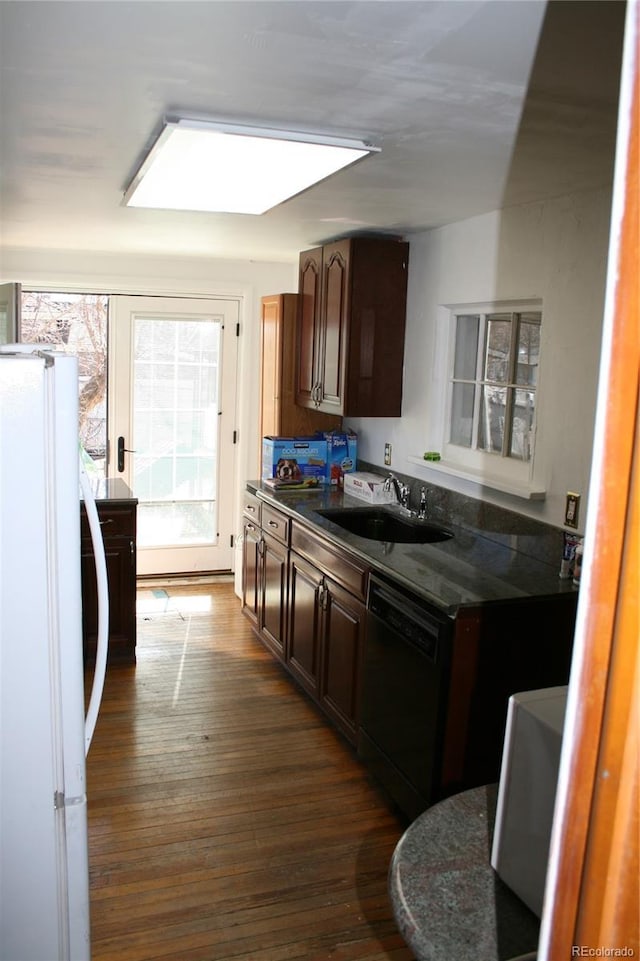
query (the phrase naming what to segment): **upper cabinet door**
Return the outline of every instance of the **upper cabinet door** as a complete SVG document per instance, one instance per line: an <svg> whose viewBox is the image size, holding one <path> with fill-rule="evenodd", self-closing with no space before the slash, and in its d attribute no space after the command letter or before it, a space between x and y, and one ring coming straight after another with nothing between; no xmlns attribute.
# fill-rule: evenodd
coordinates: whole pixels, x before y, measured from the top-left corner
<svg viewBox="0 0 640 961"><path fill-rule="evenodd" d="M297 355L296 390L296 403L305 407L317 407L319 319L320 315L321 293L322 247L302 252L300 256Z"/></svg>
<svg viewBox="0 0 640 961"><path fill-rule="evenodd" d="M345 393L346 346L348 342L349 330L348 296L349 286L349 261L350 241L343 241L326 247L323 251L321 320L319 327L320 341L318 356L318 381L317 398L320 408L324 410L332 410L339 414L343 413Z"/></svg>
<svg viewBox="0 0 640 961"><path fill-rule="evenodd" d="M407 278L409 245L392 239L376 237L354 237L303 253L300 262L300 288L302 304L298 319L298 375L297 404L340 416L401 416Z"/></svg>

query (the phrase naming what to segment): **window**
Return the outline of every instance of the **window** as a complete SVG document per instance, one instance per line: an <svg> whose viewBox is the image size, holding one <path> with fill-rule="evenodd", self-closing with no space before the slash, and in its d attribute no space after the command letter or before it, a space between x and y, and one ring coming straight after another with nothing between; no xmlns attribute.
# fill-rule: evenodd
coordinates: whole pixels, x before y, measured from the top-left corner
<svg viewBox="0 0 640 961"><path fill-rule="evenodd" d="M20 340L25 343L48 344L77 356L79 369L79 437L91 459L98 474L104 476L106 451L106 378L108 297L104 295L34 291L22 292Z"/></svg>
<svg viewBox="0 0 640 961"><path fill-rule="evenodd" d="M529 463L533 458L534 430L540 347L541 311L529 309L492 311L453 312L454 336L448 442L454 446Z"/></svg>

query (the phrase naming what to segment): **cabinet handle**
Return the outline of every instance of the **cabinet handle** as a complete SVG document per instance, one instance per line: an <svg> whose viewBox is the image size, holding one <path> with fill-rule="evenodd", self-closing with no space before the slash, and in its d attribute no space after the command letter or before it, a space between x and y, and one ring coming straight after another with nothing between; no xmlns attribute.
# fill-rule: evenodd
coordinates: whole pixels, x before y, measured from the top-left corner
<svg viewBox="0 0 640 961"><path fill-rule="evenodd" d="M101 526L114 522L113 518L108 518L106 519L98 521Z"/></svg>
<svg viewBox="0 0 640 961"><path fill-rule="evenodd" d="M257 530L256 526L250 523L248 523L246 524L247 530L248 530L252 532L256 532Z"/></svg>
<svg viewBox="0 0 640 961"><path fill-rule="evenodd" d="M278 529L280 525L279 524L279 523L272 520L268 520L268 526L274 529Z"/></svg>
<svg viewBox="0 0 640 961"><path fill-rule="evenodd" d="M244 508L246 512L255 513L256 509L254 505L246 504Z"/></svg>

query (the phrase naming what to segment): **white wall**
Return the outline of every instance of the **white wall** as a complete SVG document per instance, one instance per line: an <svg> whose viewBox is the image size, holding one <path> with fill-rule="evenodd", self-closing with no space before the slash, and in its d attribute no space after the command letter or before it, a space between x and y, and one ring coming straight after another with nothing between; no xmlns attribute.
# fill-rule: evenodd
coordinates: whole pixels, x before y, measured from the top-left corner
<svg viewBox="0 0 640 961"><path fill-rule="evenodd" d="M268 294L296 291L298 282L297 257L290 264L192 258L96 254L95 252L14 250L4 248L2 252L0 282L20 281L24 286L74 291L168 295L227 296L240 298L241 333L239 351L237 422L240 442L238 447L236 514L240 532L240 495L246 480L256 478L258 469L259 330L260 298Z"/></svg>
<svg viewBox="0 0 640 961"><path fill-rule="evenodd" d="M359 434L359 458L382 465L385 440L393 443L393 469L526 513L561 527L566 490L582 492L581 529L584 522L591 455L603 311L611 195L606 189L498 211L410 237L410 253L403 409L401 418L356 419L348 422ZM543 299L543 335L537 431L536 474L548 491L544 502L525 501L458 478L446 479L408 461L407 457L438 445L446 376L434 359L435 331L443 304L527 298ZM259 300L266 293L297 290L297 260L289 264L157 257L105 256L81 252L3 250L0 281L18 280L27 285L123 292L238 296L242 299L238 420L240 435L237 488L257 473L258 351Z"/></svg>
<svg viewBox="0 0 640 961"><path fill-rule="evenodd" d="M566 491L581 492L581 530L584 524L591 457L604 302L611 196L609 188L498 211L410 237L407 325L402 418L392 419L356 419L348 422L359 433L359 457L382 466L385 440L393 444L392 469L487 500L562 527ZM447 374L435 360L435 333L443 305L536 297L543 300L543 320L535 472L547 491L545 501L534 502L480 488L475 482L440 475L407 461L408 456L439 448Z"/></svg>

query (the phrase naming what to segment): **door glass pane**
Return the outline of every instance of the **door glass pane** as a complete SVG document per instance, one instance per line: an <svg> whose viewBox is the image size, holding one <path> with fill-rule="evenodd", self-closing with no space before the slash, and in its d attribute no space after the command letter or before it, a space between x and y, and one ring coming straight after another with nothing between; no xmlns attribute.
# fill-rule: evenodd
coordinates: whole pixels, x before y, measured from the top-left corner
<svg viewBox="0 0 640 961"><path fill-rule="evenodd" d="M515 384L533 387L537 385L539 363L540 341L540 323L530 323L521 318L519 328L516 365L516 373Z"/></svg>
<svg viewBox="0 0 640 961"><path fill-rule="evenodd" d="M458 315L456 319L456 336L455 345L454 376L455 380L474 380L476 376L479 328L479 315Z"/></svg>
<svg viewBox="0 0 640 961"><path fill-rule="evenodd" d="M453 385L450 442L463 447L470 447L472 442L474 401L475 397L475 384L455 383Z"/></svg>
<svg viewBox="0 0 640 961"><path fill-rule="evenodd" d="M509 379L509 364L511 333L512 326L509 315L492 314L488 317L487 332L487 344L485 360L485 379L491 381L499 383L507 383Z"/></svg>
<svg viewBox="0 0 640 961"><path fill-rule="evenodd" d="M530 460L533 439L532 435L535 406L535 392L524 390L515 390L511 444L510 452L512 457L526 461Z"/></svg>
<svg viewBox="0 0 640 961"><path fill-rule="evenodd" d="M135 319L133 411L134 425L134 489L139 499L138 520L139 547L215 543L217 535L216 500L216 463L218 439L218 413L220 325L217 321L139 317Z"/></svg>
<svg viewBox="0 0 640 961"><path fill-rule="evenodd" d="M478 435L478 447L483 450L501 453L503 445L507 396L507 389L486 384L482 389L480 404L480 415Z"/></svg>

